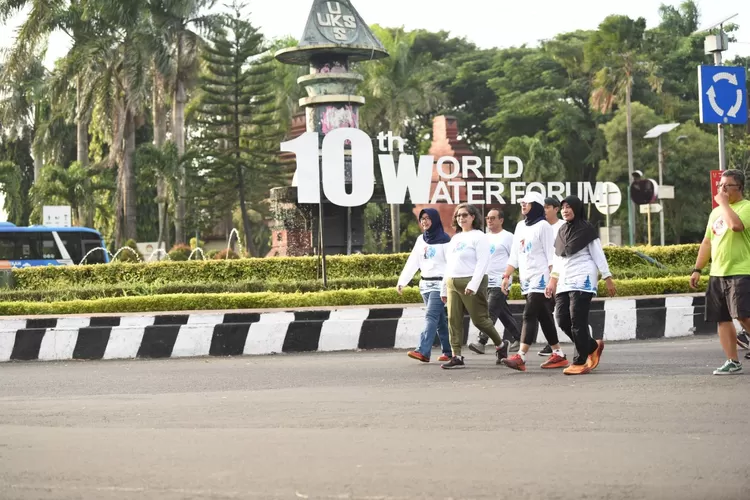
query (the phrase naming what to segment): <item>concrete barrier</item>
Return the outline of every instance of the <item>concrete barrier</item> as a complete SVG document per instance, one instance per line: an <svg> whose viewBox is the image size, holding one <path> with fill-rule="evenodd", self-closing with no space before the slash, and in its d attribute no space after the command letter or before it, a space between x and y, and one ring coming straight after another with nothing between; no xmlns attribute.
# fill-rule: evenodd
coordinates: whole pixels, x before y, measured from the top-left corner
<svg viewBox="0 0 750 500"><path fill-rule="evenodd" d="M209 312L63 316L57 317L8 317L0 319L0 362L27 360L115 359L253 355L301 352L320 352L375 349L408 349L417 345L423 326L423 305L402 306L342 307L318 308L291 311ZM613 299L594 299L589 320L595 337L611 341L666 338L715 333L715 325L703 321L704 298L701 294L672 296ZM465 341L476 337L477 331L466 316L464 320ZM520 325L523 302L512 301L511 308ZM561 335L561 342L571 342L566 336ZM538 342L545 342L540 331Z"/></svg>

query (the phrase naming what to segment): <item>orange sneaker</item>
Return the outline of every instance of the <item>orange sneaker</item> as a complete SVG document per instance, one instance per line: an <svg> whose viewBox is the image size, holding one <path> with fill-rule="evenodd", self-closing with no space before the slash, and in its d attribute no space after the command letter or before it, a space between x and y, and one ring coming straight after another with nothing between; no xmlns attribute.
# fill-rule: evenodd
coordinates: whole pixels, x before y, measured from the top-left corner
<svg viewBox="0 0 750 500"><path fill-rule="evenodd" d="M548 360L541 364L541 368L546 369L566 368L570 365L568 360L566 356L560 356L554 352L548 359Z"/></svg>
<svg viewBox="0 0 750 500"><path fill-rule="evenodd" d="M586 365L571 365L562 372L566 375L579 375L591 373L591 369Z"/></svg>
<svg viewBox="0 0 750 500"><path fill-rule="evenodd" d="M450 360L451 358L451 356L443 354L438 358L438 361L442 362L446 362Z"/></svg>
<svg viewBox="0 0 750 500"><path fill-rule="evenodd" d="M509 358L505 358L500 360L502 364L512 369L520 371L526 371L526 364L519 354L515 354Z"/></svg>
<svg viewBox="0 0 750 500"><path fill-rule="evenodd" d="M422 362L428 362L431 360L420 353L416 351L409 351L407 354L410 358L418 360Z"/></svg>
<svg viewBox="0 0 750 500"><path fill-rule="evenodd" d="M589 370L594 370L599 364L604 347L604 343L603 340L597 340L598 347L593 353L589 355L586 365L591 369Z"/></svg>

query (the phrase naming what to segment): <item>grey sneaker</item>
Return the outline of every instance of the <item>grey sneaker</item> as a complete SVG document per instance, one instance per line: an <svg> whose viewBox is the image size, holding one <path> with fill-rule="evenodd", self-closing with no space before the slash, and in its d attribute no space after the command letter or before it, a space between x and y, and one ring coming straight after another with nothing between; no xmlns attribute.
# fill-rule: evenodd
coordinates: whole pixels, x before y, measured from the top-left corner
<svg viewBox="0 0 750 500"><path fill-rule="evenodd" d="M515 352L519 352L520 348L520 341L516 340L510 344L509 351L515 353Z"/></svg>
<svg viewBox="0 0 750 500"><path fill-rule="evenodd" d="M732 360L727 360L722 366L713 371L713 375L728 375L737 374L742 371L742 364L738 362L730 361Z"/></svg>
<svg viewBox="0 0 750 500"><path fill-rule="evenodd" d="M470 343L468 347L472 351L478 354L485 354L485 350L486 346L481 343L477 342L475 343Z"/></svg>
<svg viewBox="0 0 750 500"><path fill-rule="evenodd" d="M446 369L454 369L465 368L465 365L463 356L453 356L449 362L441 365L441 368Z"/></svg>
<svg viewBox="0 0 750 500"><path fill-rule="evenodd" d="M746 349L750 348L750 335L743 329L737 336L736 341L738 345L739 346L744 349Z"/></svg>
<svg viewBox="0 0 750 500"><path fill-rule="evenodd" d="M508 358L508 353L510 342L506 340L503 340L500 346L496 346L496 364L500 365L502 360Z"/></svg>

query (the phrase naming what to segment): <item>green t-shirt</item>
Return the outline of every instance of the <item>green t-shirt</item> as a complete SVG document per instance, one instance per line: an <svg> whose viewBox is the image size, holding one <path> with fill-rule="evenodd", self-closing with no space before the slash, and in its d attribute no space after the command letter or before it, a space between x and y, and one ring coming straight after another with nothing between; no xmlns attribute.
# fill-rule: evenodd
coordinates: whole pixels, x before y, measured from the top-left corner
<svg viewBox="0 0 750 500"><path fill-rule="evenodd" d="M731 231L720 215L722 210L719 206L711 212L708 223L705 236L710 239L712 261L710 271L710 276L727 276L750 275L750 200L742 200L730 205L731 209L738 215L744 226L744 230L740 232Z"/></svg>

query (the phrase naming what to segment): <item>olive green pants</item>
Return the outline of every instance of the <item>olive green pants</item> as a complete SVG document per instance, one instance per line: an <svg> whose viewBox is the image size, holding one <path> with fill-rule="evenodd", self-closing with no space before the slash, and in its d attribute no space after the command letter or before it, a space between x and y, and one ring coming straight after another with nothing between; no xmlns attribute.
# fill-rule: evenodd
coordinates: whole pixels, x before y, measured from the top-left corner
<svg viewBox="0 0 750 500"><path fill-rule="evenodd" d="M471 280L471 277L459 278L448 278L447 283L447 303L449 330L449 335L453 356L460 356L464 335L464 328L463 324L464 308L468 311L471 320L478 329L492 339L493 343L497 346L501 345L502 340L489 316L487 295L488 279L485 275L476 293L472 295L465 295L465 288Z"/></svg>

